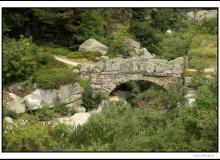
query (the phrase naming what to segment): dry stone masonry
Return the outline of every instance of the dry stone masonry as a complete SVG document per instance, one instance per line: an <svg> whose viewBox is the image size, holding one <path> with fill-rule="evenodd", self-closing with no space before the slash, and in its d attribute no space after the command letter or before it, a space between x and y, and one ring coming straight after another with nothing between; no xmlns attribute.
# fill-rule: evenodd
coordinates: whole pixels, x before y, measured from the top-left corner
<svg viewBox="0 0 220 160"><path fill-rule="evenodd" d="M93 66L81 66L80 70L81 78L86 80L90 80L94 89L103 91L108 94L115 89L115 87L125 82L132 80L144 80L152 82L164 87L169 83L180 79L183 66L183 57L180 57L174 60L169 61L164 59L150 58L149 55L143 55L139 57L128 58L130 59L116 58L112 59L105 62L99 61Z"/></svg>

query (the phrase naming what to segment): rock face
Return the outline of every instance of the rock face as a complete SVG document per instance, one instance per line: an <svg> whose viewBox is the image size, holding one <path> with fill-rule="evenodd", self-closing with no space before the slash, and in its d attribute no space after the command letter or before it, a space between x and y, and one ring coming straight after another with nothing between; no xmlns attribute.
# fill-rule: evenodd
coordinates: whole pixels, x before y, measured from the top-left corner
<svg viewBox="0 0 220 160"><path fill-rule="evenodd" d="M190 20L201 20L207 18L207 19L215 17L217 17L217 10L200 10L198 11L192 11L187 13L187 18Z"/></svg>
<svg viewBox="0 0 220 160"><path fill-rule="evenodd" d="M130 80L144 80L152 82L164 87L165 87L167 83L180 79L183 66L183 57L177 58L171 61L164 59L153 58L148 56L142 56L138 57L134 57L127 59L117 58L111 59L105 62L99 62L92 66L91 72L87 70L89 70L85 65L80 77L86 80L90 80L94 89L103 91L108 94L117 86L121 84Z"/></svg>
<svg viewBox="0 0 220 160"><path fill-rule="evenodd" d="M81 89L78 83L74 83L76 84L71 84L60 86L60 88L59 90L51 89L44 90L38 89L33 92L30 94L25 96L24 99L25 102L28 110L36 110L41 108L44 106L51 108L58 103L62 103L69 104L67 105L71 108L74 107L73 103L77 103L77 105L80 105L81 103Z"/></svg>
<svg viewBox="0 0 220 160"><path fill-rule="evenodd" d="M61 104L62 103L71 103L79 99L80 97L81 99L81 94L79 94L81 91L80 85L77 83L73 84L71 84L60 86L60 88L58 92L58 98Z"/></svg>
<svg viewBox="0 0 220 160"><path fill-rule="evenodd" d="M38 89L36 90L30 94L24 97L25 102L28 110L36 110L42 108L44 106L48 106L46 107L52 108L58 101L58 91L54 89L51 89L45 90Z"/></svg>
<svg viewBox="0 0 220 160"><path fill-rule="evenodd" d="M3 102L7 108L19 114L22 113L24 113L26 110L26 106L23 99L20 97L12 93L6 92L2 93L5 95L3 96L8 98L4 98L4 102Z"/></svg>
<svg viewBox="0 0 220 160"><path fill-rule="evenodd" d="M91 38L89 39L80 45L79 50L79 51L86 52L98 52L102 54L103 55L105 55L107 53L108 49L109 48L98 41L94 39Z"/></svg>

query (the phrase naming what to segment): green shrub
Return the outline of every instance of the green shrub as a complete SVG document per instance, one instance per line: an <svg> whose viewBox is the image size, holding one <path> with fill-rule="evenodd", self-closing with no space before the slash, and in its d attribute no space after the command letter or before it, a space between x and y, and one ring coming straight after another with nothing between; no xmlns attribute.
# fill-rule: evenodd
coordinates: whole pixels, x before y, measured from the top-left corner
<svg viewBox="0 0 220 160"><path fill-rule="evenodd" d="M37 115L40 121L48 121L52 120L57 117L56 114L53 109L49 108L46 106L45 106L40 109L36 111L36 115Z"/></svg>
<svg viewBox="0 0 220 160"><path fill-rule="evenodd" d="M19 40L4 38L3 43L3 60L4 58L2 71L3 73L3 81L6 82L20 80L24 80L28 78L36 69L38 65L35 59L35 55L38 53L36 46L32 44L32 40L31 38L27 38L21 37Z"/></svg>
<svg viewBox="0 0 220 160"><path fill-rule="evenodd" d="M138 41L139 42L140 42L143 47L145 47L150 51L148 52L157 53L158 51L157 46L160 39L158 35L158 31L157 31L152 27L151 27L149 23L145 22L137 22L135 21L130 25L129 32L130 33L135 36Z"/></svg>
<svg viewBox="0 0 220 160"><path fill-rule="evenodd" d="M94 92L90 84L88 84L84 89L83 94L82 92L82 97L83 105L86 109L90 110L96 107L94 102L93 95L94 97Z"/></svg>
<svg viewBox="0 0 220 160"><path fill-rule="evenodd" d="M174 59L178 57L188 55L188 52L190 47L191 39L190 41L190 36L182 34L173 33L170 35L168 34L163 37L162 41L160 41L158 47L159 53L163 59L164 58L170 60Z"/></svg>
<svg viewBox="0 0 220 160"><path fill-rule="evenodd" d="M54 106L54 111L62 116L67 116L69 112L68 107L64 104L60 103L62 104L56 104L58 105Z"/></svg>
<svg viewBox="0 0 220 160"><path fill-rule="evenodd" d="M83 93L82 94L82 98L83 104L82 104L87 110L91 110L98 107L98 106L102 101L103 100L106 98L101 92L95 93L93 89L90 84L87 84L84 89Z"/></svg>
<svg viewBox="0 0 220 160"><path fill-rule="evenodd" d="M50 63L48 62L52 61L53 57L50 53L43 52L39 52L36 56L36 58L37 62L44 65Z"/></svg>
<svg viewBox="0 0 220 160"><path fill-rule="evenodd" d="M174 82L176 83L171 83L166 86L166 90L162 96L162 103L166 108L169 113L172 109L173 109L177 107L177 106L185 103L186 101L185 95L186 93L186 88L179 82Z"/></svg>
<svg viewBox="0 0 220 160"><path fill-rule="evenodd" d="M56 142L52 140L53 139L49 136L47 131L45 127L39 124L35 124L37 123L30 125L12 130L11 132L7 132L7 133L3 135L4 139L3 146L3 150L6 151L18 151L23 152L27 151L31 152L35 151L52 151L56 149Z"/></svg>
<svg viewBox="0 0 220 160"><path fill-rule="evenodd" d="M56 141L58 145L57 146L56 151L65 151L70 144L69 142L70 134L72 133L72 129L67 125L63 124L57 124L49 133L49 134L54 141Z"/></svg>
<svg viewBox="0 0 220 160"><path fill-rule="evenodd" d="M47 69L41 70L35 72L34 75L34 80L38 85L40 87L46 89L55 88L59 88L61 84L62 85L70 83L74 83L76 79L75 75L74 74L70 69L66 68L51 68Z"/></svg>
<svg viewBox="0 0 220 160"><path fill-rule="evenodd" d="M80 59L85 58L89 60L94 61L96 60L96 57L100 57L102 54L98 52L84 52L74 51L76 52L72 52L67 55L68 58L75 59Z"/></svg>

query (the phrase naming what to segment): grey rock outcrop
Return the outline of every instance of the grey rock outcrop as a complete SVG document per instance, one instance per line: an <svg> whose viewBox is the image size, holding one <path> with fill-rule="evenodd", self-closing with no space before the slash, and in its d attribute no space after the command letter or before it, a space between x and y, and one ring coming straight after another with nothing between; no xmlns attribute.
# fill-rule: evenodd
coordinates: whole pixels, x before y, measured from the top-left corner
<svg viewBox="0 0 220 160"><path fill-rule="evenodd" d="M217 17L217 10L201 10L197 11L191 11L186 14L188 19L191 20L202 20L206 18L207 19Z"/></svg>
<svg viewBox="0 0 220 160"><path fill-rule="evenodd" d="M28 110L36 110L42 108L44 106L48 106L46 107L52 108L58 101L58 91L54 89L51 89L45 90L38 89L36 90L30 94L24 97L25 102Z"/></svg>
<svg viewBox="0 0 220 160"><path fill-rule="evenodd" d="M21 113L25 113L26 109L26 106L22 97L20 97L12 93L6 92L2 93L6 95L5 96L9 97L7 99L9 100L4 100L4 102L3 102L8 109L13 111L19 114Z"/></svg>
<svg viewBox="0 0 220 160"><path fill-rule="evenodd" d="M62 103L67 104L70 108L74 107L74 104L77 104L77 106L80 106L82 102L81 101L81 89L79 84L77 83L73 83L75 84L69 84L61 86L60 87L58 90L54 89L49 89L45 90L39 89L36 90L30 94L25 96L24 99L25 102L28 110L36 110L41 108L44 106L51 108L58 103Z"/></svg>
<svg viewBox="0 0 220 160"><path fill-rule="evenodd" d="M73 84L71 84L60 86L60 89L58 91L58 98L60 103L71 103L81 98L81 94L79 94L81 91L80 85L77 83Z"/></svg>
<svg viewBox="0 0 220 160"><path fill-rule="evenodd" d="M91 38L87 40L79 46L79 51L86 52L98 52L102 54L103 55L105 55L108 51L108 47L104 45L98 41L94 39Z"/></svg>

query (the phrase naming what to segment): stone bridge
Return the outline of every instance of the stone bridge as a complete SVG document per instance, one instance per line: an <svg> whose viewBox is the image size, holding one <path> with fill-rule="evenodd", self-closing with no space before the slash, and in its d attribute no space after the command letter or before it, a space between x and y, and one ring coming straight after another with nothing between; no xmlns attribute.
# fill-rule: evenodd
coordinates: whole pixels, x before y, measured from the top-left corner
<svg viewBox="0 0 220 160"><path fill-rule="evenodd" d="M147 57L143 56L127 59L117 58L111 59L105 62L99 61L93 66L81 66L80 68L81 78L85 80L90 80L92 86L95 90L99 90L103 91L108 94L109 94L119 85L128 81L133 80L142 80L149 81L166 88L166 85L171 82L181 80L181 74L183 67L183 57L180 57L174 60L169 61L164 59L152 58Z"/></svg>

